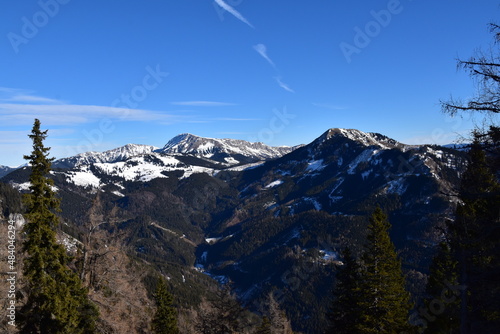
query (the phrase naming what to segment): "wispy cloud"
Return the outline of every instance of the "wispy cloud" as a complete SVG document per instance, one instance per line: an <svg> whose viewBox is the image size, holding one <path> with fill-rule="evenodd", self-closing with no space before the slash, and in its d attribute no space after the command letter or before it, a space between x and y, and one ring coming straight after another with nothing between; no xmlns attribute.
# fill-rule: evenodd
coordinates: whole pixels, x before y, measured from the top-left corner
<svg viewBox="0 0 500 334"><path fill-rule="evenodd" d="M17 102L34 103L38 103L57 104L62 104L63 102L59 100L48 98L38 96L30 95L16 95L9 99L2 99L2 101L11 102Z"/></svg>
<svg viewBox="0 0 500 334"><path fill-rule="evenodd" d="M190 106L203 107L209 107L228 106L233 106L237 104L225 102L207 101L179 101L177 102L171 102L172 105Z"/></svg>
<svg viewBox="0 0 500 334"><path fill-rule="evenodd" d="M60 104L65 103L59 100L35 95L31 94L34 92L28 90L11 88L4 87L0 87L0 101L7 102L14 102L35 103L56 104Z"/></svg>
<svg viewBox="0 0 500 334"><path fill-rule="evenodd" d="M344 110L348 108L336 105L325 103L312 103L312 105L317 107L322 108L333 110Z"/></svg>
<svg viewBox="0 0 500 334"><path fill-rule="evenodd" d="M274 67L275 67L275 65L274 63L267 54L267 49L265 45L263 44L258 44L253 46L254 50L257 52L267 61Z"/></svg>
<svg viewBox="0 0 500 334"><path fill-rule="evenodd" d="M252 28L254 28L254 26L241 14L235 9L231 6L226 3L222 0L214 0L216 4L220 6L220 7L228 12L234 16L238 19L246 24Z"/></svg>
<svg viewBox="0 0 500 334"><path fill-rule="evenodd" d="M289 92L294 93L296 92L285 83L281 80L281 77L275 77L275 79L280 87L284 89Z"/></svg>
<svg viewBox="0 0 500 334"><path fill-rule="evenodd" d="M60 125L81 124L90 122L104 118L108 118L113 120L132 121L140 121L144 122L151 121L164 121L171 120L173 116L163 112L138 109L131 109L106 106L86 105L59 104L55 105L39 104L5 104L0 104L0 115L2 118L2 125L20 125L31 124L34 118L38 118L48 125Z"/></svg>

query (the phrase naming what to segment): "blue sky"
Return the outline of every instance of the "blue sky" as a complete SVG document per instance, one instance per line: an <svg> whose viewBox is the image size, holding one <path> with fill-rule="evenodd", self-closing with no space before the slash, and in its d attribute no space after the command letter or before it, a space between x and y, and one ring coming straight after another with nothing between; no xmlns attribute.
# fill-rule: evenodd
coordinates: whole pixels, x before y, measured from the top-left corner
<svg viewBox="0 0 500 334"><path fill-rule="evenodd" d="M451 118L441 113L438 101L454 96L466 99L475 93L475 86L465 72L457 71L456 58L468 59L478 48L489 50L492 40L487 23L499 22L500 4L491 0L361 0L357 1L337 0L214 0L127 0L117 1L41 0L37 1L4 1L0 3L0 164L13 166L24 163L22 155L30 152L29 132L35 118L40 118L43 129L50 129L47 145L52 147L52 155L59 158L86 151L102 151L131 143L162 146L175 135L187 132L202 136L260 141L270 145L294 145L311 141L331 127L355 128L364 131L382 133L402 142L411 144L452 142L460 134L466 134L474 124L469 118Z"/></svg>

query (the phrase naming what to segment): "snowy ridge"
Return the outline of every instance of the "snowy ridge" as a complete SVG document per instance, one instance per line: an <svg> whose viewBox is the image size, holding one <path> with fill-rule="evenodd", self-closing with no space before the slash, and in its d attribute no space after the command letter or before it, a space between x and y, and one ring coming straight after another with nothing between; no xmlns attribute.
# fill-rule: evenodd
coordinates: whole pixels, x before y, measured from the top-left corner
<svg viewBox="0 0 500 334"><path fill-rule="evenodd" d="M381 134L377 133L366 133L359 130L354 129L332 128L327 131L320 137L318 139L321 143L329 140L334 137L344 137L368 147L369 146L376 146L382 149L388 149L397 148L404 149L408 146Z"/></svg>
<svg viewBox="0 0 500 334"><path fill-rule="evenodd" d="M128 144L127 145L103 152L86 152L70 157L57 160L53 163L53 167L58 168L73 168L85 165L89 165L97 163L107 163L119 161L122 161L131 157L150 153L159 148L148 145Z"/></svg>
<svg viewBox="0 0 500 334"><path fill-rule="evenodd" d="M142 155L134 156L123 161L98 163L90 165L82 165L71 170L57 173L64 174L67 182L86 188L100 188L110 183L102 181L110 176L119 178L127 181L148 182L157 178L169 178L165 173L176 171L183 171L181 178L186 178L196 173L206 173L210 175L216 174L217 170L210 168L199 166L186 164L177 159L175 156L163 155L159 153L151 153ZM117 193L118 197L123 195L121 193Z"/></svg>
<svg viewBox="0 0 500 334"><path fill-rule="evenodd" d="M211 158L216 154L237 155L243 156L257 161L278 158L292 151L294 147L272 147L259 142L254 143L242 140L232 139L219 139L199 137L191 134L181 134L170 140L159 152L167 154L181 153L194 155L198 157ZM236 157L226 157L225 162L229 164L234 164L239 163Z"/></svg>

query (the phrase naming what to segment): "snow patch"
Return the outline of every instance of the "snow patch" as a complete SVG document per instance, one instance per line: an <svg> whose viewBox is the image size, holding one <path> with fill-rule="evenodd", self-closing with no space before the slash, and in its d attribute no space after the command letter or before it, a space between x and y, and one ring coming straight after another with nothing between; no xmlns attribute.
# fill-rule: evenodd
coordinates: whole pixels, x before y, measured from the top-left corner
<svg viewBox="0 0 500 334"><path fill-rule="evenodd" d="M272 182L266 186L265 185L265 189L266 187L267 189L276 187L284 183L285 182L281 180L277 180L273 182Z"/></svg>
<svg viewBox="0 0 500 334"><path fill-rule="evenodd" d="M276 206L277 203L274 201L270 201L272 202L268 202L263 205L264 209L270 209Z"/></svg>
<svg viewBox="0 0 500 334"><path fill-rule="evenodd" d="M87 167L77 171L70 171L66 173L66 177L68 182L72 183L78 186L84 187L99 188L101 184L101 180L90 171L89 171Z"/></svg>
<svg viewBox="0 0 500 334"><path fill-rule="evenodd" d="M376 150L366 149L353 160L349 165L348 174L355 174L356 172L355 170L360 163L369 161L373 155L374 155L379 152Z"/></svg>
<svg viewBox="0 0 500 334"><path fill-rule="evenodd" d="M306 171L320 171L324 169L325 167L323 159L319 159L321 160L314 160L308 163L308 165L306 169Z"/></svg>
<svg viewBox="0 0 500 334"><path fill-rule="evenodd" d="M113 194L120 197L124 197L126 196L118 191L112 191L112 195Z"/></svg>
<svg viewBox="0 0 500 334"><path fill-rule="evenodd" d="M217 237L213 238L205 238L205 241L209 244L214 244L221 240L223 238L221 237Z"/></svg>
<svg viewBox="0 0 500 334"><path fill-rule="evenodd" d="M240 163L240 162L232 157L227 157L223 159L229 164L236 164Z"/></svg>
<svg viewBox="0 0 500 334"><path fill-rule="evenodd" d="M388 181L388 186L386 189L386 193L389 193L402 195L406 190L408 186L405 184L404 180L400 179L401 180L393 180L389 182Z"/></svg>
<svg viewBox="0 0 500 334"><path fill-rule="evenodd" d="M333 261L338 259L339 257L337 252L333 251L323 250L319 250L320 254L322 255L322 259L326 261Z"/></svg>

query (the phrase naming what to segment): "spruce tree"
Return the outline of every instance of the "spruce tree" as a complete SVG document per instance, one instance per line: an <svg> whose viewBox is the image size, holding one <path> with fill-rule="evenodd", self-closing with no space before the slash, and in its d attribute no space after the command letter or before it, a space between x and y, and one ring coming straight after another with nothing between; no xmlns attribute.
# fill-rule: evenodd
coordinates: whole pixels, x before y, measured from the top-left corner
<svg viewBox="0 0 500 334"><path fill-rule="evenodd" d="M330 312L328 316L330 322L330 326L326 333L331 334L345 334L358 333L356 326L360 312L360 267L358 262L351 253L350 249L347 246L342 253L343 265L338 271L336 275L336 282L333 294L334 296Z"/></svg>
<svg viewBox="0 0 500 334"><path fill-rule="evenodd" d="M463 287L460 297L461 306L460 313L460 331L464 333L487 332L500 326L500 289L497 282L497 278L500 273L500 261L499 257L500 245L499 241L500 235L500 186L494 173L489 166L486 155L476 137L469 153L469 165L462 177L459 198L461 202L457 208L455 221L449 225L449 235L453 256L458 261L459 283Z"/></svg>
<svg viewBox="0 0 500 334"><path fill-rule="evenodd" d="M63 245L59 244L56 239L56 230L58 223L58 218L55 213L59 208L59 202L55 195L53 188L53 181L47 177L51 169L51 162L53 158L48 157L50 148L44 146L43 142L47 136L47 131L40 131L40 121L36 118L30 137L33 143L33 150L31 154L23 157L28 160L31 167L30 184L30 193L25 195L25 202L27 209L26 218L27 222L24 227L25 239L22 250L28 255L24 261L24 275L27 282L27 301L20 311L20 333L46 333L55 334L64 333L73 334L94 333L97 310L87 297L87 291L83 288L77 275L68 266L70 259Z"/></svg>
<svg viewBox="0 0 500 334"><path fill-rule="evenodd" d="M154 333L159 334L178 334L179 330L177 326L177 313L176 308L172 307L173 301L173 296L167 289L166 283L164 278L160 276L154 296L156 304L156 311L154 317L152 321L152 329Z"/></svg>
<svg viewBox="0 0 500 334"><path fill-rule="evenodd" d="M397 256L394 246L390 239L388 231L391 226L382 210L378 207L371 216L368 231L367 242L362 258L362 266L360 274L359 301L360 309L356 325L357 333L400 333L410 329L408 321L409 313L412 306L410 302L410 295L405 289L405 279L402 272L401 263Z"/></svg>

